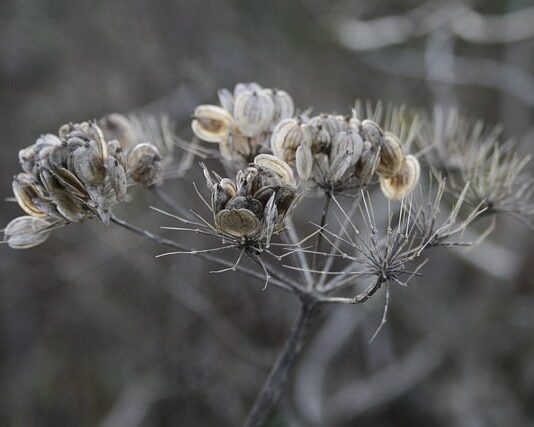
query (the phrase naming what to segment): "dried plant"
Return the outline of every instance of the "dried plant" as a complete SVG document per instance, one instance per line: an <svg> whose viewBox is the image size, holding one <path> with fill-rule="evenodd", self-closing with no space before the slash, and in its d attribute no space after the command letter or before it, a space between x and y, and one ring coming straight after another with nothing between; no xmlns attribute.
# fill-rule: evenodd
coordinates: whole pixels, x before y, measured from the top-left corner
<svg viewBox="0 0 534 427"><path fill-rule="evenodd" d="M173 166L176 142L173 123L167 119L110 114L98 122L63 125L58 134L41 136L34 145L20 151L21 172L13 182L14 195L27 216L14 219L4 230L6 242L13 248L28 248L44 242L52 229L96 217L172 249L160 256L187 254L202 257L223 267L215 272L241 273L297 296L301 308L284 346L245 422L247 426L262 426L279 396L290 368L322 310L329 304L361 304L385 288L386 303L378 331L385 324L391 286L405 286L415 277L422 275L427 260L439 247L473 246L493 230L494 221L473 242L462 239L465 231L479 219L504 213L526 219L534 213L531 197L533 178L524 172L528 158L521 157L513 144L498 142L499 131L436 110L433 117L401 107L356 103L350 114L295 115L292 97L282 90L265 89L255 83L238 84L233 92L219 90L220 105L200 105L195 109L191 126L198 139L218 144L225 172L212 171L202 164L208 189L207 194L194 187L209 215L189 211L159 191L155 192L172 211L157 210L175 223L162 227L178 232L189 232L217 239L220 245L210 249L192 250L180 242L151 233L112 215L109 208L125 200L128 178L131 183L153 188L165 179L182 176L189 167L194 154L209 155L209 150L179 142L187 152L180 164ZM302 198L309 196L321 197L324 205L307 215L298 208ZM300 237L296 226L304 220L316 225L313 233ZM218 252L235 250L236 262L218 256ZM247 267L240 262L247 256L260 270ZM416 146L422 151L409 153Z"/></svg>

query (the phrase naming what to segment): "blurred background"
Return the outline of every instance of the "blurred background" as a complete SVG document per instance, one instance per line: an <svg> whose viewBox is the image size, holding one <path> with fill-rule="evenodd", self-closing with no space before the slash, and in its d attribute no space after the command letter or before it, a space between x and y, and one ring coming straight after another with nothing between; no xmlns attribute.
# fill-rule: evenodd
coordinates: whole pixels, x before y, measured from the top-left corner
<svg viewBox="0 0 534 427"><path fill-rule="evenodd" d="M347 113L356 98L392 102L430 109L435 105L455 107L468 116L505 125L505 137L515 137L525 155L534 150L534 2L525 0L456 2L443 1L285 0L262 1L230 0L91 0L3 0L0 4L0 195L11 197L11 177L18 172L17 150L33 143L40 133L55 132L61 123L95 118L112 111L167 112L180 123L179 134L185 139L192 137L187 121L195 105L215 101L216 89L247 80L289 91L299 107ZM0 247L0 426L236 426L242 421L281 346L296 311L295 300L238 274L210 275L211 265L192 257L153 258L161 249L118 228L95 221L58 231L41 247L22 252ZM290 379L269 426L534 426L534 238L525 226L501 218L496 234L473 252L440 250L430 261L423 277L413 281L408 289L393 288L388 323L373 344L368 341L379 322L384 298L379 296L363 306L336 307L326 312ZM173 222L147 209L162 204L140 189L131 203L116 208L122 217L153 230ZM191 180L201 179L196 165L186 179L167 182L164 189L186 207L200 206L191 189ZM21 213L14 203L1 202L0 225ZM182 240L198 246L198 236L177 236Z"/></svg>

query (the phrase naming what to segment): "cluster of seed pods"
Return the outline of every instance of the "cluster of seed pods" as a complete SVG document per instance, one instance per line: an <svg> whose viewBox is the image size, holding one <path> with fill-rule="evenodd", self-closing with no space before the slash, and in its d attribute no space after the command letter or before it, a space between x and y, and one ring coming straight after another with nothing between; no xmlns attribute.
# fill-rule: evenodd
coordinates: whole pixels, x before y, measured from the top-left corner
<svg viewBox="0 0 534 427"><path fill-rule="evenodd" d="M312 117L301 116L280 121L273 131L271 139L271 148L274 155L295 166L299 178L310 187L316 187L329 192L345 192L367 185L377 173L383 193L390 199L399 199L413 190L419 178L419 164L416 158L405 154L401 144L397 137L391 133L385 132L373 121L368 119L360 121L354 111L351 116L323 114Z"/></svg>
<svg viewBox="0 0 534 427"><path fill-rule="evenodd" d="M75 124L70 123L60 127L58 135L48 134L39 137L35 143L19 151L19 159L22 171L14 177L12 185L14 195L19 205L29 215L13 219L4 231L5 239L12 248L25 248L35 246L46 240L51 229L71 223L77 223L97 216L106 225L110 219L110 209L112 205L125 199L128 175L137 183L150 185L156 182L160 173L158 149L150 144L137 144L125 152L117 139L107 139L102 130L95 122L83 122Z"/></svg>
<svg viewBox="0 0 534 427"><path fill-rule="evenodd" d="M196 108L193 115L192 128L197 137L205 141L219 144L219 149L222 157L233 166L242 167L252 161L256 155L268 149L268 145L273 128L279 121L294 116L294 105L291 96L284 90L266 89L255 83L238 83L235 88L233 93L226 89L219 90L218 95L221 106L211 105L201 105Z"/></svg>
<svg viewBox="0 0 534 427"><path fill-rule="evenodd" d="M238 241L244 241L248 244L259 248L268 246L272 235L277 233L283 229L285 221L291 213L297 198L296 184L292 169L283 161L269 154L259 154L246 169L238 171L235 182L227 178L215 177L215 179L205 170L206 179L212 194L211 200L215 226L222 235Z"/></svg>

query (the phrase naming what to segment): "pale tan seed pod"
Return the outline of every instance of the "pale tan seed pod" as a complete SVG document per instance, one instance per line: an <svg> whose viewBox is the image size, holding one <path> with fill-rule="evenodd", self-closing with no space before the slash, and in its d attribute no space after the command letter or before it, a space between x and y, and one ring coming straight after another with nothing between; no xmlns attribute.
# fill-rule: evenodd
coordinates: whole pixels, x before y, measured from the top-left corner
<svg viewBox="0 0 534 427"><path fill-rule="evenodd" d="M307 124L312 127L314 127L319 131L322 129L326 130L330 136L330 139L332 139L340 132L346 131L348 128L346 120L341 116L326 114L323 113L317 116L311 118Z"/></svg>
<svg viewBox="0 0 534 427"><path fill-rule="evenodd" d="M88 133L96 144L98 150L100 154L101 160L104 165L106 164L108 156L108 146L101 129L97 124L93 122L88 122L89 129Z"/></svg>
<svg viewBox="0 0 534 427"><path fill-rule="evenodd" d="M162 158L157 147L155 145L147 143L143 143L138 145L129 153L127 161L128 167L128 173L135 182L144 186L149 187L160 182L162 177L163 171L161 162Z"/></svg>
<svg viewBox="0 0 534 427"><path fill-rule="evenodd" d="M363 138L368 141L374 146L379 146L381 142L381 139L384 133L380 127L373 120L366 119L361 122L361 130Z"/></svg>
<svg viewBox="0 0 534 427"><path fill-rule="evenodd" d="M275 110L275 105L273 100L269 94L262 90L261 91L243 92L236 97L234 104L234 119L237 126L243 134L249 137L255 137L268 130L272 122Z"/></svg>
<svg viewBox="0 0 534 427"><path fill-rule="evenodd" d="M116 157L110 156L108 159L108 165L107 169L110 182L115 194L117 200L122 201L125 199L127 190L127 180L125 168L123 166Z"/></svg>
<svg viewBox="0 0 534 427"><path fill-rule="evenodd" d="M236 186L234 182L228 178L223 178L220 182L219 184L224 191L231 197L235 196L237 192L237 190Z"/></svg>
<svg viewBox="0 0 534 427"><path fill-rule="evenodd" d="M16 249L28 249L39 245L46 241L50 234L50 228L51 224L46 220L41 218L37 218L33 216L22 216L14 219L7 225L4 231L4 239L11 248Z"/></svg>
<svg viewBox="0 0 534 427"><path fill-rule="evenodd" d="M98 121L106 140L108 141L117 140L122 148L125 150L130 150L137 144L137 137L130 121L125 115L118 113L112 113L105 116Z"/></svg>
<svg viewBox="0 0 534 427"><path fill-rule="evenodd" d="M219 212L216 216L216 224L221 231L237 237L253 236L258 232L261 226L260 220L248 209L238 209L234 210L224 209Z"/></svg>
<svg viewBox="0 0 534 427"><path fill-rule="evenodd" d="M412 155L407 155L403 166L398 175L391 177L380 177L380 186L383 193L388 199L394 200L398 200L407 195L414 190L419 180L420 174L420 164L416 157Z"/></svg>
<svg viewBox="0 0 534 427"><path fill-rule="evenodd" d="M84 211L82 205L71 196L68 192L63 190L58 191L54 192L53 201L57 210L61 216L69 222L74 223L80 222L84 220L86 216Z"/></svg>
<svg viewBox="0 0 534 427"><path fill-rule="evenodd" d="M292 98L286 91L274 89L272 92L271 96L274 102L275 109L274 110L274 114L272 120L272 125L275 126L279 122L284 119L291 118L294 114L294 103Z"/></svg>
<svg viewBox="0 0 534 427"><path fill-rule="evenodd" d="M254 160L254 164L260 167L266 168L271 170L279 176L282 185L286 185L295 186L296 184L292 169L287 163L280 159L272 155L268 154L258 154Z"/></svg>
<svg viewBox="0 0 534 427"><path fill-rule="evenodd" d="M357 132L349 130L338 133L333 139L330 156L331 164L338 162L340 157L349 157L349 166L354 166L360 158L363 148L363 141Z"/></svg>
<svg viewBox="0 0 534 427"><path fill-rule="evenodd" d="M290 162L294 161L297 148L300 145L311 145L312 139L312 128L296 119L286 119L279 122L277 126L274 129L271 138L271 149L274 155L286 162Z"/></svg>
<svg viewBox="0 0 534 427"><path fill-rule="evenodd" d="M233 119L229 112L220 107L212 105L201 105L196 107L191 125L193 131L197 137L205 141L210 142L219 143L225 139L234 125Z"/></svg>
<svg viewBox="0 0 534 427"><path fill-rule="evenodd" d="M47 213L40 209L34 201L42 197L41 193L36 185L34 185L32 177L26 174L22 173L15 176L12 185L13 193L20 207L27 213L32 216L39 218L43 218L47 216Z"/></svg>
<svg viewBox="0 0 534 427"><path fill-rule="evenodd" d="M377 170L378 174L385 177L391 177L397 175L403 166L405 158L405 155L399 139L394 135L390 133L385 133L385 134L381 141L380 150L380 158Z"/></svg>

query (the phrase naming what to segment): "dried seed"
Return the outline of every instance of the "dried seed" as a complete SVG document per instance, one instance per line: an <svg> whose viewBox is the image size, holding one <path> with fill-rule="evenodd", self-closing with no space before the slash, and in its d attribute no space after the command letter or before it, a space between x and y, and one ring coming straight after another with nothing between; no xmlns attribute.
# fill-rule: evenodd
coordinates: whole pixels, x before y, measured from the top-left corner
<svg viewBox="0 0 534 427"><path fill-rule="evenodd" d="M279 122L284 119L291 118L294 113L294 105L292 97L286 92L282 90L273 90L271 96L274 102L275 109L274 110L274 115L272 119L273 126Z"/></svg>
<svg viewBox="0 0 534 427"><path fill-rule="evenodd" d="M191 125L193 131L197 137L205 141L210 142L219 143L225 139L234 125L233 119L229 112L220 107L212 105L201 105L196 107Z"/></svg>
<svg viewBox="0 0 534 427"><path fill-rule="evenodd" d="M51 224L46 220L41 218L37 218L33 216L22 216L14 219L7 225L4 231L4 239L12 249L25 249L34 247L46 241L50 234L50 228Z"/></svg>
<svg viewBox="0 0 534 427"><path fill-rule="evenodd" d="M288 185L295 186L296 184L294 177L293 172L291 168L287 163L280 159L272 155L268 154L258 154L254 160L254 164L260 167L269 169L275 173L280 177L280 181L282 185Z"/></svg>
<svg viewBox="0 0 534 427"><path fill-rule="evenodd" d="M138 145L129 153L127 162L129 174L135 182L147 187L149 187L159 182L161 178L163 171L161 163L162 159L158 149L155 145L147 143L143 143Z"/></svg>
<svg viewBox="0 0 534 427"><path fill-rule="evenodd" d="M420 177L420 164L416 157L411 155L407 155L403 166L398 175L391 177L380 177L380 186L383 193L388 199L398 200L405 196L415 189Z"/></svg>
<svg viewBox="0 0 534 427"><path fill-rule="evenodd" d="M372 120L367 119L362 121L361 126L361 130L363 138L368 141L374 146L379 146L383 135L382 129Z"/></svg>
<svg viewBox="0 0 534 427"><path fill-rule="evenodd" d="M260 220L249 209L241 209L233 210L224 209L217 214L215 220L218 227L223 232L239 237L251 236L257 233L261 226Z"/></svg>
<svg viewBox="0 0 534 427"><path fill-rule="evenodd" d="M391 177L397 175L403 166L405 157L401 144L397 137L390 133L386 133L381 140L380 151L380 158L377 170L377 173L385 177Z"/></svg>
<svg viewBox="0 0 534 427"><path fill-rule="evenodd" d="M298 147L296 153L296 160L295 164L298 175L300 179L305 181L310 179L312 173L313 163L313 158L311 148L310 146L306 144Z"/></svg>
<svg viewBox="0 0 534 427"><path fill-rule="evenodd" d="M234 117L236 125L244 135L251 137L255 137L268 130L272 122L275 110L275 105L273 100L266 91L246 91L239 94L236 98L234 104Z"/></svg>
<svg viewBox="0 0 534 427"><path fill-rule="evenodd" d="M311 144L312 138L312 129L308 126L296 119L285 119L278 123L278 124L274 129L271 138L271 148L274 155L286 162L291 162L295 160L296 150L299 145L304 144Z"/></svg>
<svg viewBox="0 0 534 427"><path fill-rule="evenodd" d="M14 195L20 207L28 214L35 217L42 218L47 216L46 212L39 209L34 200L41 198L42 195L38 188L33 182L33 178L29 175L22 173L14 177L12 185Z"/></svg>

